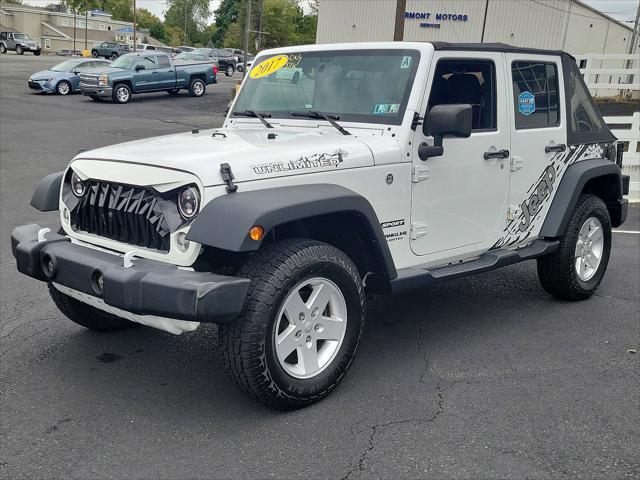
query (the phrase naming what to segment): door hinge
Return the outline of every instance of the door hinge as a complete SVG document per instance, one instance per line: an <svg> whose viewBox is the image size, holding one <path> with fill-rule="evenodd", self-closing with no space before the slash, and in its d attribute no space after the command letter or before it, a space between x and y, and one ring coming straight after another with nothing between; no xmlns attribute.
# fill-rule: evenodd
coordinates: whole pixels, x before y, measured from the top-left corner
<svg viewBox="0 0 640 480"><path fill-rule="evenodd" d="M429 178L429 167L422 165L417 165L413 167L412 176L412 182L415 183L425 180Z"/></svg>
<svg viewBox="0 0 640 480"><path fill-rule="evenodd" d="M426 235L427 233L427 224L422 222L415 222L411 224L410 239L414 240L421 237Z"/></svg>
<svg viewBox="0 0 640 480"><path fill-rule="evenodd" d="M523 159L520 157L516 156L512 156L510 162L510 172L514 172L523 168Z"/></svg>

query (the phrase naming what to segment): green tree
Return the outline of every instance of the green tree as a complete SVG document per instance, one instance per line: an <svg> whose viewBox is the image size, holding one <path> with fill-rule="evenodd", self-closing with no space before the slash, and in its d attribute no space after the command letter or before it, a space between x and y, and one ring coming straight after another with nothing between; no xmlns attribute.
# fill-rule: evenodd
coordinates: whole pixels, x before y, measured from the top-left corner
<svg viewBox="0 0 640 480"><path fill-rule="evenodd" d="M221 46L226 43L225 40L228 31L231 26L238 23L241 11L245 11L243 5L246 5L246 0L222 0L218 8L214 11L215 19L215 24L217 29L212 40L216 46ZM234 37L237 36L234 32Z"/></svg>
<svg viewBox="0 0 640 480"><path fill-rule="evenodd" d="M167 8L165 15L165 26L183 30L183 41L186 43L196 43L202 31L206 28L209 15L209 0L166 0Z"/></svg>
<svg viewBox="0 0 640 480"><path fill-rule="evenodd" d="M133 0L94 0L94 2L98 8L111 14L113 19L116 20L132 22L133 20Z"/></svg>

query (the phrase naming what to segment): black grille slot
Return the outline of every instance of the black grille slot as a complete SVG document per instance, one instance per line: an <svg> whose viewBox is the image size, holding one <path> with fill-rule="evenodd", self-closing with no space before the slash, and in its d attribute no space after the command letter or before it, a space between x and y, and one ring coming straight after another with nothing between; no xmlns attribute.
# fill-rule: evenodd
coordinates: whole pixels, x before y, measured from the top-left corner
<svg viewBox="0 0 640 480"><path fill-rule="evenodd" d="M169 251L171 230L164 211L167 201L159 197L157 193L149 189L109 183L92 180L86 183L86 190L71 214L71 221L74 229L125 243L163 251Z"/></svg>

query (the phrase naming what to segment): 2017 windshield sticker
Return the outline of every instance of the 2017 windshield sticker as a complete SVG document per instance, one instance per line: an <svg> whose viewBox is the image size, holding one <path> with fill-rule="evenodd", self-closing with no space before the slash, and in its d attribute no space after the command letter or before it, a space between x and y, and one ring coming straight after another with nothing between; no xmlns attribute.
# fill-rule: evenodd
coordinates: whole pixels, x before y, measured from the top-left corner
<svg viewBox="0 0 640 480"><path fill-rule="evenodd" d="M255 79L265 77L270 75L274 73L278 70L282 68L288 63L289 59L288 55L277 55L267 59L259 63L253 67L250 73L250 78Z"/></svg>
<svg viewBox="0 0 640 480"><path fill-rule="evenodd" d="M325 153L315 154L308 156L302 156L295 160L287 162L281 162L253 165L252 168L255 174L261 175L273 173L292 171L307 169L333 167L337 168L349 154L342 149L338 149L332 153Z"/></svg>
<svg viewBox="0 0 640 480"><path fill-rule="evenodd" d="M397 113L399 110L400 104L375 104L373 112L374 114L379 115L394 113Z"/></svg>
<svg viewBox="0 0 640 480"><path fill-rule="evenodd" d="M528 116L535 112L535 96L530 92L526 91L521 93L518 97L518 109L521 114Z"/></svg>

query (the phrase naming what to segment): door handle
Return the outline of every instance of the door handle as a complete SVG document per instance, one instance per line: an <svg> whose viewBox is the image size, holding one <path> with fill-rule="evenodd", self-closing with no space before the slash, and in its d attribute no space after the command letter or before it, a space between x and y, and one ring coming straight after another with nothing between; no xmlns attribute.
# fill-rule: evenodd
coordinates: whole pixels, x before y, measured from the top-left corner
<svg viewBox="0 0 640 480"><path fill-rule="evenodd" d="M567 149L565 144L559 144L557 145L549 145L545 146L545 153L556 152L563 152Z"/></svg>
<svg viewBox="0 0 640 480"><path fill-rule="evenodd" d="M510 152L506 149L502 149L494 152L485 152L483 156L485 160L494 159L494 158L498 158L502 159L507 158L510 156Z"/></svg>

